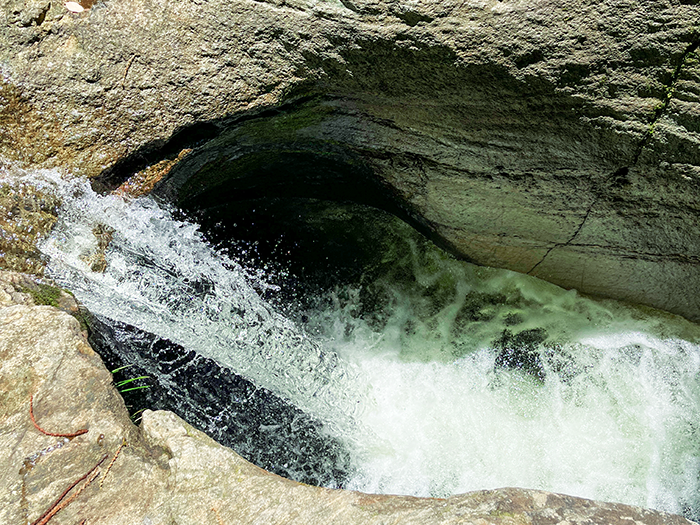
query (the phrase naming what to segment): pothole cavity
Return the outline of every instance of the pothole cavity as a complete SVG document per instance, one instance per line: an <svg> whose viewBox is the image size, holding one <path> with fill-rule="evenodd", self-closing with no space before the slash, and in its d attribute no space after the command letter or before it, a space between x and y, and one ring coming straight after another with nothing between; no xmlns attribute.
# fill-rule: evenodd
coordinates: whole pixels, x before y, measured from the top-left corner
<svg viewBox="0 0 700 525"><path fill-rule="evenodd" d="M655 508L699 518L700 329L675 316L609 301L595 301L521 274L469 265L449 257L393 216L360 205L310 199L249 200L230 209L206 209L199 217L205 233L148 199L127 201L115 196L98 196L85 186L66 191L58 228L44 246L52 276L73 292L103 324L102 336L124 345L119 358L143 367L176 403L182 416L225 441L264 466L300 480L372 492L437 496L503 486L523 486ZM92 271L88 258L100 247L93 230L98 224L112 232L103 272ZM155 358L150 366L140 363L147 349Z"/></svg>

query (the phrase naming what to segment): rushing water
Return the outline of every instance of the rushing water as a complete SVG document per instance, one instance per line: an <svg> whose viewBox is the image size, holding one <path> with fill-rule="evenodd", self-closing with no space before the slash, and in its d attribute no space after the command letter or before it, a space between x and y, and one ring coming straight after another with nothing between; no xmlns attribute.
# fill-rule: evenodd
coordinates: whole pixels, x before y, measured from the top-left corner
<svg viewBox="0 0 700 525"><path fill-rule="evenodd" d="M362 491L437 496L506 485L538 488L598 499L622 502L700 517L700 328L674 316L609 301L595 301L521 274L461 264L407 233L405 244L396 250L386 272L369 283L338 286L305 303L302 311L284 313L265 298L276 292L264 268L248 269L208 245L194 224L179 221L150 199L125 200L116 196L98 196L82 183L55 183L65 201L57 228L42 249L50 257L50 274L96 314L127 323L213 359L314 416L351 453L353 469L344 486ZM108 236L103 273L95 270L100 236Z"/></svg>

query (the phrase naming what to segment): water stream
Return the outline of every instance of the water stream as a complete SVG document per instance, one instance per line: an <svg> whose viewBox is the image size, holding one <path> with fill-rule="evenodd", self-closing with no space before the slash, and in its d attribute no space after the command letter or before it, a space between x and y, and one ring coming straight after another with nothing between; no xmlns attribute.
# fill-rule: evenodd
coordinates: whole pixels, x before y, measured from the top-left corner
<svg viewBox="0 0 700 525"><path fill-rule="evenodd" d="M96 195L84 182L60 182L55 176L49 183L65 198L58 225L42 249L50 259L49 273L97 315L126 323L211 359L319 419L329 437L343 444L352 459L344 487L372 492L441 496L484 488L522 486L644 506L700 518L700 328L675 316L611 301L596 301L521 274L473 266L455 260L408 232L387 263L390 270L368 282L333 287L293 309L275 304L276 281L264 266L249 268L209 245L195 224L175 219L172 213L147 198L133 200ZM102 261L99 237L109 237Z"/></svg>

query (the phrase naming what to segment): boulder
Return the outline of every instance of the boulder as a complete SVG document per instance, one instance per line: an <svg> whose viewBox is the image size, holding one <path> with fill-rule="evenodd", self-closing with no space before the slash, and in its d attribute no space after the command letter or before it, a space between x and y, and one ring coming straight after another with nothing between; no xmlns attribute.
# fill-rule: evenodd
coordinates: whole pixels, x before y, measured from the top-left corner
<svg viewBox="0 0 700 525"><path fill-rule="evenodd" d="M134 425L112 381L112 376L89 345L77 319L49 305L35 305L31 294L21 290L28 277L4 271L0 276L0 472L0 522L10 524L42 523L99 525L133 523L154 525L231 523L252 524L288 523L293 524L481 524L546 523L683 525L691 523L686 518L619 504L603 503L540 491L512 488L476 492L440 499L376 495L320 488L289 481L250 464L233 451L216 443L169 411L145 411L139 428Z"/></svg>
<svg viewBox="0 0 700 525"><path fill-rule="evenodd" d="M454 253L476 263L512 269L585 292L654 306L700 320L700 300L693 290L700 284L698 200L700 108L699 9L695 0L513 2L509 1L241 0L81 0L84 6L67 10L60 2L1 0L6 16L0 27L0 123L0 156L31 166L58 167L98 179L102 187L115 187L140 169L147 188L168 175L159 192L187 208L220 206L255 195L285 192L370 203L396 213Z"/></svg>

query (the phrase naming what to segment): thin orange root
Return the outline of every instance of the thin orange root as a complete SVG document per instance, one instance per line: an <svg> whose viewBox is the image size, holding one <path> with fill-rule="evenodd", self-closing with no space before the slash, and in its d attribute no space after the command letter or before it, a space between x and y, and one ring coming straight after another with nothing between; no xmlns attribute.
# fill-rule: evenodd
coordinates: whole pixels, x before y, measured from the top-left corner
<svg viewBox="0 0 700 525"><path fill-rule="evenodd" d="M40 427L36 421L33 411L33 394L30 398L30 404L29 411L31 420L35 428L44 434L49 436L56 437L60 437L71 438L87 433L89 429L81 429L76 432L72 433L54 433L47 431Z"/></svg>

